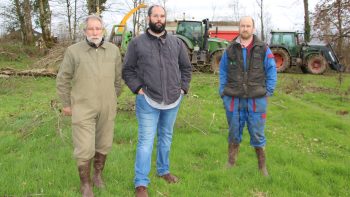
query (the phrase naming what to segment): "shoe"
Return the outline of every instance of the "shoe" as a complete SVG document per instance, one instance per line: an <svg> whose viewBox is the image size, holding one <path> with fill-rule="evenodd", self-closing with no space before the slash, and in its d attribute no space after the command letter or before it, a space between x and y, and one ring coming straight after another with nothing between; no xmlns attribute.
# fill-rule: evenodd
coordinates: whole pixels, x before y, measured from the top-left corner
<svg viewBox="0 0 350 197"><path fill-rule="evenodd" d="M139 186L135 188L135 191L136 197L148 197L147 188L148 187L143 186Z"/></svg>
<svg viewBox="0 0 350 197"><path fill-rule="evenodd" d="M172 183L177 183L179 181L178 177L175 176L169 173L161 176L159 176L168 182L169 184Z"/></svg>

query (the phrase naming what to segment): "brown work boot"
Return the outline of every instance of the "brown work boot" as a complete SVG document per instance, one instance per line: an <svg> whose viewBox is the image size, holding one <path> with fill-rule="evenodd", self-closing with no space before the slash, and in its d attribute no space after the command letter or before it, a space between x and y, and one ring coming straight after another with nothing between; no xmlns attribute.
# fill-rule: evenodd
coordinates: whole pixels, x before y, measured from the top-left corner
<svg viewBox="0 0 350 197"><path fill-rule="evenodd" d="M170 173L160 176L162 178L168 182L169 184L172 183L177 183L179 181L178 177L175 176Z"/></svg>
<svg viewBox="0 0 350 197"><path fill-rule="evenodd" d="M96 152L94 158L94 168L93 183L97 188L104 188L105 186L104 181L102 179L102 171L103 171L107 155L104 155L100 153Z"/></svg>
<svg viewBox="0 0 350 197"><path fill-rule="evenodd" d="M265 153L263 148L261 147L256 147L255 150L257 155L258 163L259 170L263 175L264 176L268 176L268 172L266 167L265 158Z"/></svg>
<svg viewBox="0 0 350 197"><path fill-rule="evenodd" d="M78 168L81 184L80 190L82 194L82 197L94 197L94 195L92 189L90 174L91 162L91 160L87 160L85 164L78 166Z"/></svg>
<svg viewBox="0 0 350 197"><path fill-rule="evenodd" d="M144 186L139 186L135 188L135 191L136 197L148 197L147 188Z"/></svg>
<svg viewBox="0 0 350 197"><path fill-rule="evenodd" d="M227 167L230 168L234 166L238 155L239 149L239 144L233 143L229 143L228 148L228 158Z"/></svg>

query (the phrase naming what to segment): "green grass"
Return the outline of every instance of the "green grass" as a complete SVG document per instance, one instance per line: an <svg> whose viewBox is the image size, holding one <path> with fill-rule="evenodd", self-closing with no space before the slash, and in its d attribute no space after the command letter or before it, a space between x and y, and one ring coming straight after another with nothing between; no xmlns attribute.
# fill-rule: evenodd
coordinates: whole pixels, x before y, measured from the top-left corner
<svg viewBox="0 0 350 197"><path fill-rule="evenodd" d="M155 175L155 153L152 161L151 182L149 186L150 196L205 196L344 196L350 196L350 115L345 113L350 111L350 75L343 75L343 80L340 86L337 74L329 74L320 76L297 74L279 74L278 85L275 96L269 99L269 107L266 130L267 142L267 165L271 177L265 178L258 173L256 156L249 144L249 133L244 130L244 137L236 166L230 170L225 168L227 157L227 125L222 102L217 92L218 75L194 74L190 92L183 101L175 127L171 156L171 171L182 179L179 184L169 185ZM51 78L11 77L0 81L0 196L79 196L79 178L72 155L72 144L69 118L60 116L58 111L59 105L55 92L55 80ZM125 86L119 102L113 149L109 155L104 173L107 188L103 190L94 189L95 196L134 196L134 188L133 184L135 151L137 140L137 123L133 109L134 97Z"/></svg>
<svg viewBox="0 0 350 197"><path fill-rule="evenodd" d="M33 46L25 46L17 42L11 41L0 41L1 45L0 48L0 52L4 52L0 54L0 69L3 68L10 68L23 70L28 69L30 69L32 64L38 59L38 57L43 55L43 52L42 52L37 48Z"/></svg>

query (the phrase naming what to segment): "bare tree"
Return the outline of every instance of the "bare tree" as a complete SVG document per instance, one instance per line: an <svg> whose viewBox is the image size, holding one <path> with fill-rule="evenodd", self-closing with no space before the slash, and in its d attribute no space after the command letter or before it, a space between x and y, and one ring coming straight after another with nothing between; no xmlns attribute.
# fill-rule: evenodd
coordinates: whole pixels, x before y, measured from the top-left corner
<svg viewBox="0 0 350 197"><path fill-rule="evenodd" d="M22 40L23 44L28 45L29 45L33 44L34 40L33 30L32 26L32 22L31 13L32 9L29 0L25 0L21 1L19 0L15 0L13 1L16 11L17 19L19 23L20 28L22 35Z"/></svg>
<svg viewBox="0 0 350 197"><path fill-rule="evenodd" d="M39 12L39 19L40 25L42 32L42 37L46 47L49 48L51 48L53 44L53 40L51 34L51 13L50 6L48 0L36 0L36 5Z"/></svg>
<svg viewBox="0 0 350 197"><path fill-rule="evenodd" d="M265 1L261 0L256 0L256 4L257 3L260 10L259 14L258 15L260 20L261 30L260 28L261 32L260 31L261 40L265 41L263 40L265 40L264 27L264 6L263 2Z"/></svg>
<svg viewBox="0 0 350 197"><path fill-rule="evenodd" d="M68 24L69 38L72 39L73 39L72 28L72 24L71 26L72 20L72 8L71 1L69 0L65 0L66 2L65 1L66 5L67 19Z"/></svg>
<svg viewBox="0 0 350 197"><path fill-rule="evenodd" d="M17 13L15 5L14 0L10 1L12 2L0 2L0 16L2 19L2 26L3 30L8 32L12 31L18 27L18 28L20 27L18 21Z"/></svg>
<svg viewBox="0 0 350 197"><path fill-rule="evenodd" d="M142 9L138 9L133 15L133 36L134 36L138 35L141 30L144 29L146 25L144 20L142 20L142 19L147 17L147 13ZM133 8L135 8L141 4L145 4L148 3L144 0L132 0L133 6Z"/></svg>
<svg viewBox="0 0 350 197"><path fill-rule="evenodd" d="M104 10L105 12L105 4L107 0L87 0L88 12L88 14L98 13L101 14Z"/></svg>
<svg viewBox="0 0 350 197"><path fill-rule="evenodd" d="M86 5L86 1L72 0L49 0L50 4L51 11L51 18L55 20L52 24L51 32L57 33L57 38L65 40L71 40L69 41L75 40L79 36L79 32L78 26L81 19L88 15L87 7ZM82 8L84 9L77 9ZM39 16L36 17L39 18Z"/></svg>
<svg viewBox="0 0 350 197"><path fill-rule="evenodd" d="M304 36L305 42L309 42L310 40L310 31L311 31L309 19L308 1L309 0L303 0L304 4Z"/></svg>
<svg viewBox="0 0 350 197"><path fill-rule="evenodd" d="M75 40L77 35L77 25L78 23L77 18L78 20L77 13L77 0L74 0L74 15L73 30L73 38L71 39Z"/></svg>
<svg viewBox="0 0 350 197"><path fill-rule="evenodd" d="M314 15L314 23L313 27L319 39L328 41L336 44L336 50L340 57L341 56L344 48L344 42L345 38L348 41L350 37L350 0L321 0L316 6Z"/></svg>
<svg viewBox="0 0 350 197"><path fill-rule="evenodd" d="M212 16L211 21L214 21L215 19L216 12L215 14L216 10L216 4L214 3L213 2L211 6L212 12Z"/></svg>
<svg viewBox="0 0 350 197"><path fill-rule="evenodd" d="M167 5L168 0L158 0L158 3L166 9L167 8L166 4Z"/></svg>
<svg viewBox="0 0 350 197"><path fill-rule="evenodd" d="M71 40L75 40L77 31L77 0L65 0L66 8L67 19L68 25L69 37Z"/></svg>
<svg viewBox="0 0 350 197"><path fill-rule="evenodd" d="M136 36L136 31L137 33L136 27L137 29L137 25L139 22L139 11L136 11L134 15L133 13L133 36ZM132 0L133 2L133 8L136 8L138 5L140 1L141 0Z"/></svg>
<svg viewBox="0 0 350 197"><path fill-rule="evenodd" d="M33 29L32 24L32 19L31 15L32 9L31 4L29 0L23 0L23 8L24 14L23 12L24 18L25 28L24 33L25 31L27 35L26 37L27 41L26 44L30 44L33 43L34 39Z"/></svg>
<svg viewBox="0 0 350 197"><path fill-rule="evenodd" d="M232 4L231 2L228 6L232 9L232 16L234 21L239 21L240 19L239 4L239 0L231 0Z"/></svg>

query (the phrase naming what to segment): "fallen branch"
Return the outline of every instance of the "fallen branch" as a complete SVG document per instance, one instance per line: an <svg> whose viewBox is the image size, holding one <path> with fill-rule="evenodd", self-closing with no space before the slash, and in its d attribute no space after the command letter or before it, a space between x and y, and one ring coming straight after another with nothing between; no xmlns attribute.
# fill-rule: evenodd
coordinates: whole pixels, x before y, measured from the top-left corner
<svg viewBox="0 0 350 197"><path fill-rule="evenodd" d="M0 69L0 75L15 76L31 76L35 77L39 76L48 77L56 77L57 73L55 71L48 69L40 69L22 70L16 70L12 68L4 68Z"/></svg>
<svg viewBox="0 0 350 197"><path fill-rule="evenodd" d="M56 44L53 48L52 47L44 57L40 58L40 60L36 62L31 66L34 68L41 68L56 67L58 63L62 61L64 56L64 53L67 47L73 43L70 42L62 42L64 43Z"/></svg>

